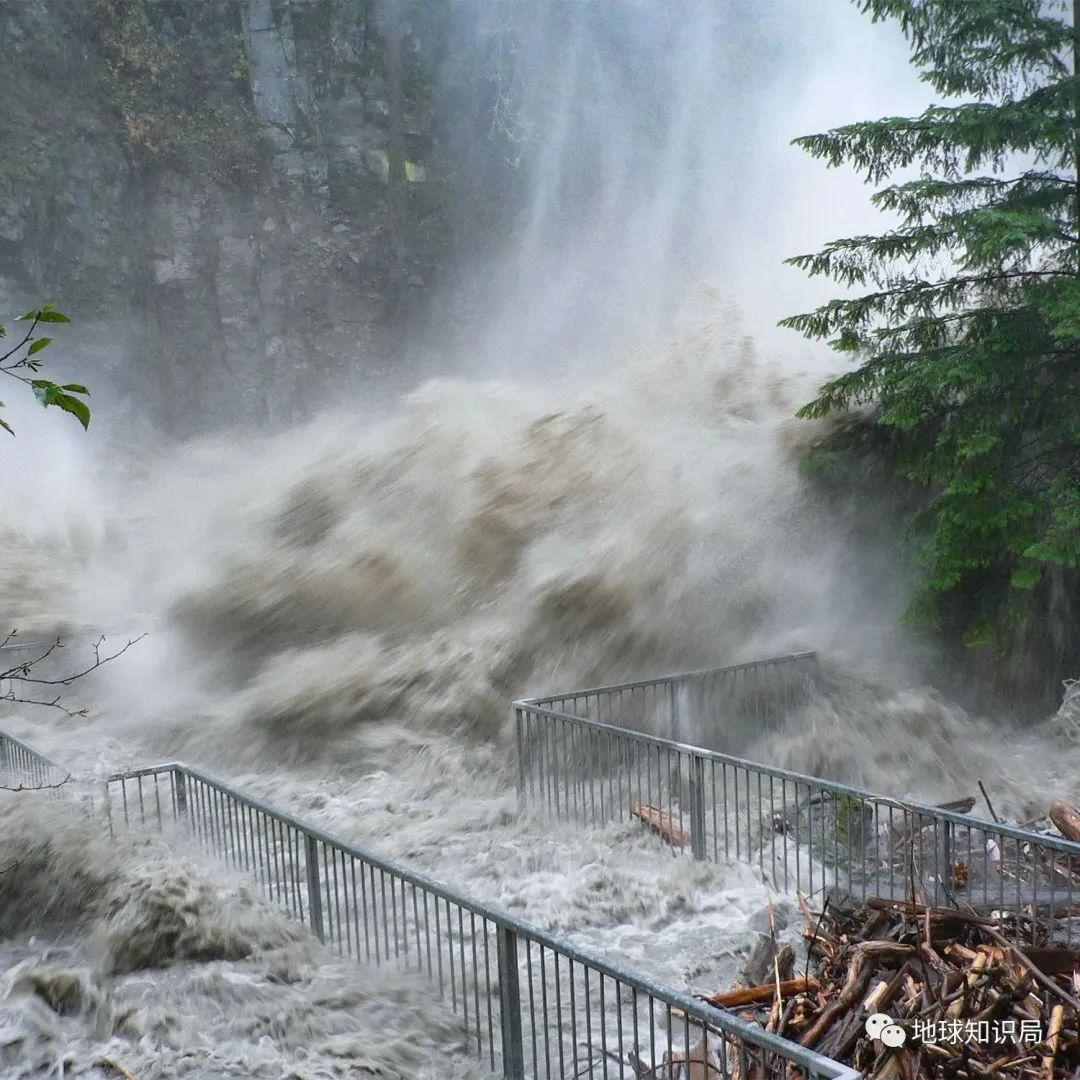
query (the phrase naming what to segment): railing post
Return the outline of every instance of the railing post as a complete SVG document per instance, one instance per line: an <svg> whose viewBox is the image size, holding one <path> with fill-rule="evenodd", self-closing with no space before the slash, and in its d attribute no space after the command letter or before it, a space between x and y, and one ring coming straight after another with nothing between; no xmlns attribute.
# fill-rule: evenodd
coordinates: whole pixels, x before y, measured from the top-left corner
<svg viewBox="0 0 1080 1080"><path fill-rule="evenodd" d="M0 734L0 772L9 773L12 771L10 757L10 745L8 739Z"/></svg>
<svg viewBox="0 0 1080 1080"><path fill-rule="evenodd" d="M953 847L952 822L946 821L943 824L943 848L944 868L943 872L939 872L937 876L944 884L945 895L947 899L954 886L953 875Z"/></svg>
<svg viewBox="0 0 1080 1080"><path fill-rule="evenodd" d="M677 684L674 678L670 684L671 737L672 741L677 743L681 742L680 731L680 722L679 705Z"/></svg>
<svg viewBox="0 0 1080 1080"><path fill-rule="evenodd" d="M111 798L107 780L102 786L106 814L110 839L115 839L112 813Z"/></svg>
<svg viewBox="0 0 1080 1080"><path fill-rule="evenodd" d="M186 780L184 773L179 770L175 770L173 774L176 796L177 814L178 818L186 818L188 809L187 801Z"/></svg>
<svg viewBox="0 0 1080 1080"><path fill-rule="evenodd" d="M521 1006L516 932L500 925L497 930L497 957L499 985L503 1072L504 1080L524 1080L525 1072L521 1016Z"/></svg>
<svg viewBox="0 0 1080 1080"><path fill-rule="evenodd" d="M524 717L522 708L515 708L516 741L518 760L518 792L519 810L524 809L526 802L526 772L524 726Z"/></svg>
<svg viewBox="0 0 1080 1080"><path fill-rule="evenodd" d="M318 850L316 838L306 834L305 839L306 856L305 860L309 906L310 923L320 942L325 943L323 922L322 903L318 864Z"/></svg>
<svg viewBox="0 0 1080 1080"><path fill-rule="evenodd" d="M691 841L692 853L695 860L704 861L706 857L706 846L705 825L706 821L704 789L704 759L695 754L690 761L690 779Z"/></svg>

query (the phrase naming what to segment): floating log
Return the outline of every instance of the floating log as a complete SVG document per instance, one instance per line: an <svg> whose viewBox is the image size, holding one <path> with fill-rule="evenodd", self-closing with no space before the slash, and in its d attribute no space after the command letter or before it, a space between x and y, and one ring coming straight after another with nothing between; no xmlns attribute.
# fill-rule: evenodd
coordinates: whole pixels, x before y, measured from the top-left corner
<svg viewBox="0 0 1080 1080"><path fill-rule="evenodd" d="M686 847L690 842L690 833L678 827L670 813L648 804L634 803L631 808L632 815L640 819L670 844L677 847Z"/></svg>
<svg viewBox="0 0 1080 1080"><path fill-rule="evenodd" d="M1080 842L1080 809L1063 801L1055 801L1051 805L1047 814L1054 825L1064 837L1073 842Z"/></svg>
<svg viewBox="0 0 1080 1080"><path fill-rule="evenodd" d="M764 1002L771 1002L777 992L777 983L775 982L729 991L702 998L707 1003L716 1007L729 1008ZM779 986L781 997L788 997L795 994L819 989L820 984L813 977L803 977L780 981Z"/></svg>

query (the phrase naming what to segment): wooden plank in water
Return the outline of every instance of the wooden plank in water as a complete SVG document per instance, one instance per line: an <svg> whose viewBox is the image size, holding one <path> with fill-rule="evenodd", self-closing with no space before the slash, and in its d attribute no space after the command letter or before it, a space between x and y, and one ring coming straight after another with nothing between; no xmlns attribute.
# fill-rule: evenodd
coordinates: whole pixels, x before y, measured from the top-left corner
<svg viewBox="0 0 1080 1080"><path fill-rule="evenodd" d="M633 803L631 809L632 815L640 819L670 844L677 847L686 847L690 842L690 834L676 825L671 812L665 812L649 804Z"/></svg>

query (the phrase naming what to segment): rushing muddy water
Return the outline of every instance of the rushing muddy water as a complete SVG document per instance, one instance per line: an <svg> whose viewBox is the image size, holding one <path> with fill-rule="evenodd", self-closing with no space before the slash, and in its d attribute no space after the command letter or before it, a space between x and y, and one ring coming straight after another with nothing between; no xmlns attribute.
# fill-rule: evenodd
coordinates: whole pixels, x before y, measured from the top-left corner
<svg viewBox="0 0 1080 1080"><path fill-rule="evenodd" d="M572 832L516 811L507 703L514 695L807 647L822 650L826 685L779 728L742 747L747 756L891 793L939 800L971 792L980 777L1013 820L1033 816L1077 761L1070 740L1037 731L1010 738L921 685L895 633L903 577L880 578L881 554L859 548L849 525L807 496L794 453L814 432L787 419L806 382L754 363L725 325L703 326L596 387L432 382L378 423L326 416L306 431L250 444L200 443L128 480L124 501L101 489L98 505L124 510L86 513L32 546L13 536L5 589L38 615L23 633L84 626L151 631L128 653L71 691L92 706L86 719L10 710L2 724L83 775L180 756L344 839L372 848L686 991L729 983L756 935L751 923L770 890L748 867L693 864L631 824ZM218 868L147 845L108 845L42 796L5 796L5 973L1 1038L11 1074L107 1072L110 1058L140 1076L467 1076L469 1064L449 1015L425 1004L429 989L330 958ZM46 604L39 603L56 577L78 583Z"/></svg>
<svg viewBox="0 0 1080 1080"><path fill-rule="evenodd" d="M64 632L69 644L54 670L82 666L95 635L149 637L65 693L86 718L6 706L0 725L86 778L151 761L181 757L345 839L388 855L683 990L714 990L731 980L760 929L769 889L749 867L693 864L632 824L571 832L517 811L508 723L512 697L804 649L821 652L828 689L743 750L747 756L901 795L946 799L972 793L982 777L999 810L1019 820L1039 812L1078 762L1071 740L1015 717L1023 736L966 713L925 686L921 659L896 629L909 582L893 548L868 543L855 515L823 503L799 472L798 452L820 433L791 417L820 381L773 360L774 320L819 298L777 271L780 258L871 226L856 177L829 188L786 145L797 133L857 118L845 110L913 112L903 49L844 6L664 4L633 0L578 21L573 49L537 15L522 48L544 95L559 87L554 129L540 132L523 244L499 273L484 265L475 273L490 334L437 369L498 371L499 379L449 378L427 382L400 404L344 403L301 428L259 438L231 432L184 447L125 446L123 426L109 429L107 450L90 436L7 402L19 439L5 446L0 576L5 616L26 640ZM320 949L219 867L143 840L112 843L45 795L0 794L0 1072L5 1076L167 1077L464 1077L483 1073L465 1054L459 1027L426 986L339 960ZM565 183L593 163L590 199L567 214ZM629 47L645 48L668 76L651 88ZM770 314L743 325L722 299L748 299ZM603 13L634 30L606 49ZM745 43L766 40L773 52L764 68ZM671 330L670 311L691 297L684 323ZM725 293L699 296L699 281L720 279ZM635 97L588 89L624 86L631 75ZM746 335L773 335L763 356Z"/></svg>

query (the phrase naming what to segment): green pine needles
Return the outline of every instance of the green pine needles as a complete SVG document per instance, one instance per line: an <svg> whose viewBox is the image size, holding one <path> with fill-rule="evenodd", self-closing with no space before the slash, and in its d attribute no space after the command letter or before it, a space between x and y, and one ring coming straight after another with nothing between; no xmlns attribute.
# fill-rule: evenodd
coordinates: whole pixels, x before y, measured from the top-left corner
<svg viewBox="0 0 1080 1080"><path fill-rule="evenodd" d="M956 105L934 105L918 116L856 123L794 142L831 166L851 164L878 185L898 170L917 166L921 178L877 191L875 205L900 216L900 225L883 235L836 240L820 252L787 260L789 264L864 291L780 323L849 355L858 366L828 382L798 415L812 419L872 403L877 424L891 430L901 475L929 489L928 509L918 522L924 545L927 590L915 607L931 617L959 595L966 597L962 633L971 644L1001 643L1001 631L1023 611L1051 565L1074 571L1080 564L1080 94L1073 4L1018 0L859 0L860 9L876 20L899 19L925 81Z"/></svg>

